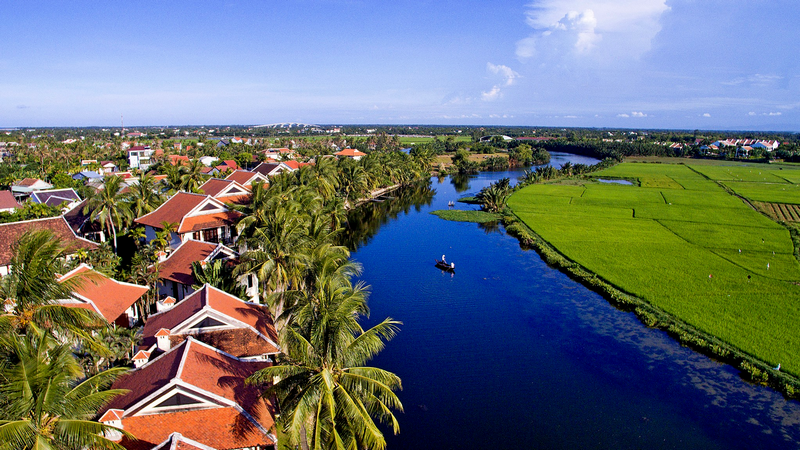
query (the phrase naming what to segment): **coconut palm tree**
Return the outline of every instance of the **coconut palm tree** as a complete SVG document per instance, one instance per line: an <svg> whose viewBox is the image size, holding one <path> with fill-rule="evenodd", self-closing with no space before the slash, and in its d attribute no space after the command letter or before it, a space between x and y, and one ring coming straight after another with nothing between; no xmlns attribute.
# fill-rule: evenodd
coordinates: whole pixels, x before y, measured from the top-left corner
<svg viewBox="0 0 800 450"><path fill-rule="evenodd" d="M134 217L140 217L154 210L164 202L164 198L158 191L157 185L153 176L149 175L145 175L140 178L138 183L132 186L126 196L126 200L129 204Z"/></svg>
<svg viewBox="0 0 800 450"><path fill-rule="evenodd" d="M199 188L207 177L202 171L207 167L198 160L193 160L185 168L185 172L181 177L181 181L180 188L188 192L199 192Z"/></svg>
<svg viewBox="0 0 800 450"><path fill-rule="evenodd" d="M5 308L0 311L0 334L13 333L25 333L46 330L65 336L77 337L91 343L92 339L89 330L105 325L104 319L92 311L79 308L70 308L59 304L57 300L68 298L81 283L92 282L91 278L77 276L58 283L56 274L62 270L62 264L67 254L65 247L49 230L24 233L14 246L10 272L0 280L0 295L5 301Z"/></svg>
<svg viewBox="0 0 800 450"><path fill-rule="evenodd" d="M260 384L280 380L265 390L265 395L276 396L282 412L277 425L284 431L289 447L312 448L384 449L386 445L385 439L376 422L388 424L396 435L400 426L391 410L402 410L402 405L393 391L402 387L399 377L387 371L364 364L384 348L385 342L396 335L400 323L389 318L367 330L362 329L357 318L367 313L364 286L322 281L315 282L314 294L307 297L307 302L294 308L291 320L281 334L285 357L276 365L260 370L248 379L249 383Z"/></svg>
<svg viewBox="0 0 800 450"><path fill-rule="evenodd" d="M68 344L62 344L46 333L29 333L24 336L12 335L3 337L0 345L6 351L0 369L0 449L63 449L68 450L99 449L122 450L122 446L105 437L108 433L129 434L119 429L92 420L99 409L115 396L126 392L121 390L108 390L112 383L126 369L112 369L82 380L83 374Z"/></svg>
<svg viewBox="0 0 800 450"><path fill-rule="evenodd" d="M244 285L240 284L237 278L233 274L233 266L222 260L217 260L210 262L192 261L192 268L193 276L198 283L192 285L192 289L199 290L204 284L208 284L223 291L242 299L246 299L246 289Z"/></svg>
<svg viewBox="0 0 800 450"><path fill-rule="evenodd" d="M113 175L106 178L102 189L88 199L83 211L85 213L91 212L90 219L99 222L102 227L106 228L113 237L113 245L115 254L117 250L117 229L124 227L127 223L133 219L133 213L128 203L124 201L126 195L120 194L123 181L121 177Z"/></svg>

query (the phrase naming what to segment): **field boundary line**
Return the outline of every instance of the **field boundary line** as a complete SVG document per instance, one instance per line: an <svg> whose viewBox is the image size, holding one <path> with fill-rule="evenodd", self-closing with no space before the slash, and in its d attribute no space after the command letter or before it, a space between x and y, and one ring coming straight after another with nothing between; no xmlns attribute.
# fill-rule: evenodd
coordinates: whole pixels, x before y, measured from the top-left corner
<svg viewBox="0 0 800 450"><path fill-rule="evenodd" d="M772 365L707 332L682 320L645 300L622 289L563 254L555 246L531 229L512 209L510 213L502 220L507 233L519 240L521 244L536 251L548 266L555 268L603 297L611 304L622 311L634 313L645 326L662 330L682 345L688 346L695 351L727 364L738 370L741 377L751 382L767 385L790 398L800 398L800 378L793 374L771 370Z"/></svg>

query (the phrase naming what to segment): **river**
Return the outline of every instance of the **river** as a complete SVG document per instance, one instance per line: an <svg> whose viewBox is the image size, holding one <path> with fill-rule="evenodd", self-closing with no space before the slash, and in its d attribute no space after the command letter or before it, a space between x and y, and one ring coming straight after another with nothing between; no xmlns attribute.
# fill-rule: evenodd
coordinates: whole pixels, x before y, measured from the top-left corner
<svg viewBox="0 0 800 450"><path fill-rule="evenodd" d="M744 382L735 369L685 348L661 331L644 327L633 314L615 309L602 298L543 262L535 252L525 250L499 226L444 221L428 212L449 207L447 202L474 193L501 177L517 178L522 172L494 172L466 178L433 178L430 184L396 193L394 200L367 205L355 220L368 228L350 242L354 259L364 266L362 280L371 285L369 326L388 316L403 322L400 333L371 364L394 372L403 379L403 390L398 393L406 412L397 413L402 433L387 438L389 449L692 449L800 449L800 405L769 389ZM590 165L594 160L574 155L554 154L551 163L557 167L565 161ZM434 268L434 260L444 254L455 264L456 273L452 276ZM471 205L456 203L456 209L474 209Z"/></svg>

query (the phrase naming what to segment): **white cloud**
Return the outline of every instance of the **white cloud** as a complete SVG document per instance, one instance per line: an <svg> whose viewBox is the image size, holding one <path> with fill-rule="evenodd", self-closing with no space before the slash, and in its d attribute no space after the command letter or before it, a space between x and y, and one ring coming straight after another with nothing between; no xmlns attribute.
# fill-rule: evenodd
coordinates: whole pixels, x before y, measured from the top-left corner
<svg viewBox="0 0 800 450"><path fill-rule="evenodd" d="M520 75L509 67L504 65L496 65L489 62L487 65L487 69L491 72L502 76L504 80L504 86L511 86Z"/></svg>
<svg viewBox="0 0 800 450"><path fill-rule="evenodd" d="M509 67L504 65L496 65L489 62L487 65L487 70L492 73L500 76L502 80L499 84L495 84L489 91L485 91L481 93L481 99L484 101L493 101L501 97L502 97L501 88L511 86L514 84L516 79L520 77L520 75Z"/></svg>
<svg viewBox="0 0 800 450"><path fill-rule="evenodd" d="M580 56L595 55L599 58L635 58L650 49L652 39L662 29L659 21L662 13L669 10L665 0L536 0L529 5L526 14L526 22L533 30L529 36L518 41L516 51L517 57L523 60L536 57L537 61L544 63L554 59L558 60L567 55Z"/></svg>
<svg viewBox="0 0 800 450"><path fill-rule="evenodd" d="M630 115L623 113L619 114L617 114L617 117L627 118L631 116Z"/></svg>
<svg viewBox="0 0 800 450"><path fill-rule="evenodd" d="M631 111L631 116L634 117L647 117L647 114L643 113L644 112L639 112L633 111L632 113Z"/></svg>
<svg viewBox="0 0 800 450"><path fill-rule="evenodd" d="M766 115L773 116L778 116L782 115L782 112L770 112Z"/></svg>
<svg viewBox="0 0 800 450"><path fill-rule="evenodd" d="M755 112L751 111L747 114L750 116L754 116L757 115Z"/></svg>
<svg viewBox="0 0 800 450"><path fill-rule="evenodd" d="M703 116L701 117L707 117L705 118L711 117L710 113L705 113L701 115Z"/></svg>
<svg viewBox="0 0 800 450"><path fill-rule="evenodd" d="M785 77L777 75L766 75L757 73L746 77L738 77L729 81L722 82L723 85L734 86L745 84L755 87L771 87L775 85Z"/></svg>
<svg viewBox="0 0 800 450"><path fill-rule="evenodd" d="M501 97L500 88L499 86L495 85L490 91L482 92L481 97L482 100L487 101L492 101L497 99Z"/></svg>

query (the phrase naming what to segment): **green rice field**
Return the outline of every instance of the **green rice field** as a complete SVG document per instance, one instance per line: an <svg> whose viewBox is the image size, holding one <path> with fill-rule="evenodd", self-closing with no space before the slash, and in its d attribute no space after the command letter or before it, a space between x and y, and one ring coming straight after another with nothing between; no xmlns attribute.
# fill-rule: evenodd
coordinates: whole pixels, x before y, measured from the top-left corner
<svg viewBox="0 0 800 450"><path fill-rule="evenodd" d="M639 297L677 318L734 346L744 352L795 375L800 373L800 268L788 230L759 212L727 189L749 200L764 202L800 203L800 167L728 163L710 164L706 160L701 164L667 164L623 163L594 174L597 178L624 178L635 182L633 186L600 183L588 180L581 185L535 184L521 189L510 198L508 204L521 220L564 255L623 290Z"/></svg>

